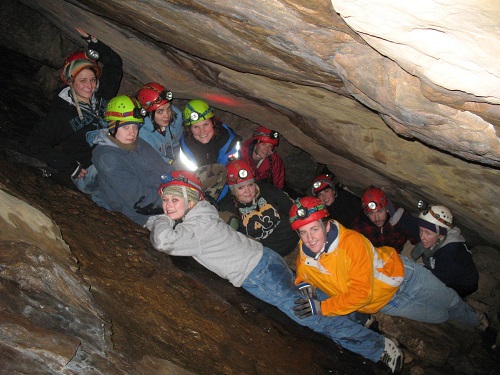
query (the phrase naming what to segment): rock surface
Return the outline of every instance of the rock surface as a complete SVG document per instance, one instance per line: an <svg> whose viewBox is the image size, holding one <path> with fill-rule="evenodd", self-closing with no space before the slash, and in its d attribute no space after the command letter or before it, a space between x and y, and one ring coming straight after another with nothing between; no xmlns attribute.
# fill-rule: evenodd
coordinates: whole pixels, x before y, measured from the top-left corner
<svg viewBox="0 0 500 375"><path fill-rule="evenodd" d="M328 340L292 322L278 310L256 299L206 270L191 259L171 258L152 249L147 231L121 215L103 210L79 192L69 190L40 175L39 170L7 162L2 158L0 162L0 332L0 374L45 373L52 374L91 373L115 374L191 373L202 374L385 374L382 368L337 346ZM447 374L451 370L464 374L490 374L500 365L491 350L480 346L481 338L475 330L463 328L452 324L430 325L381 315L377 317L381 331L398 339L407 354L406 375L415 369L425 369L436 374ZM470 300L492 316L492 324L498 329L499 278L495 270L500 261L497 252L488 247L477 251L482 282L479 290Z"/></svg>

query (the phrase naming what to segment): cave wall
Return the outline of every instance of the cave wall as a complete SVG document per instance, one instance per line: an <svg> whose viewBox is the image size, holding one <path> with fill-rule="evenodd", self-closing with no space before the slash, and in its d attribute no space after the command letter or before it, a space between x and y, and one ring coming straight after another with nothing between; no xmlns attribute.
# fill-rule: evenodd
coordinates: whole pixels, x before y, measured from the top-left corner
<svg viewBox="0 0 500 375"><path fill-rule="evenodd" d="M58 69L73 46L69 41L84 46L73 27L81 27L113 47L123 57L125 74L120 93L134 94L141 84L152 80L165 83L178 99L204 98L215 107L242 117L254 124L262 124L280 131L291 144L299 147L320 163L326 164L341 181L357 193L370 184L381 186L396 203L412 209L419 198L448 205L457 217L458 224L473 241L498 245L500 237L497 230L500 209L497 202L500 158L500 144L496 132L500 123L498 58L500 54L498 19L500 4L496 1L427 1L416 8L411 4L394 4L389 1L355 1L303 0L215 2L211 1L116 1L8 0L0 4L3 20L1 45L43 63L48 68L40 72L49 88L57 82ZM44 17L65 36L51 39L44 31L47 26L32 14L34 10Z"/></svg>

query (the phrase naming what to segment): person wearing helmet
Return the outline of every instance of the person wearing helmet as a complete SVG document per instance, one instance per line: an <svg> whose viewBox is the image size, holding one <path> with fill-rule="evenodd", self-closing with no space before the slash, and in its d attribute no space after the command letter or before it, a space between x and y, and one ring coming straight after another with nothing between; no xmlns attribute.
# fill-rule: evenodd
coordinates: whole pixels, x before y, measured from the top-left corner
<svg viewBox="0 0 500 375"><path fill-rule="evenodd" d="M142 107L148 112L148 116L144 120L144 124L138 136L143 139L156 149L167 163L171 164L178 159L180 147L180 140L184 132L182 114L180 110L172 104L173 94L162 85L155 82L151 82L144 85L137 93L137 98Z"/></svg>
<svg viewBox="0 0 500 375"><path fill-rule="evenodd" d="M318 174L312 181L308 189L311 195L319 198L327 208L331 218L336 220L346 227L350 228L353 222L359 213L360 201L358 197L342 187L336 185L333 179L333 175L329 173Z"/></svg>
<svg viewBox="0 0 500 375"><path fill-rule="evenodd" d="M430 205L423 210L420 214L418 220L420 231L420 238L421 242L416 245L411 253L412 258L416 260L422 257L425 266L438 278L449 287L454 289L463 298L475 292L478 288L479 274L473 260L472 253L468 248L459 228L454 225L454 218L452 213L446 206L440 205Z"/></svg>
<svg viewBox="0 0 500 375"><path fill-rule="evenodd" d="M143 123L143 119L146 114L136 99L125 95L115 97L109 101L104 117L108 124L108 128L100 131L98 136L95 140L96 146L93 152L92 160L98 172L97 176L100 195L105 204L100 204L105 208L122 213L139 225L144 225L147 219L151 216L162 212L161 200L157 193L158 186L161 176L173 171L173 167L165 162L159 153L146 142L138 137L139 130Z"/></svg>
<svg viewBox="0 0 500 375"><path fill-rule="evenodd" d="M402 252L405 246L408 241L415 246L418 242L418 234L419 232L417 218L412 215L403 209L395 207L382 189L370 185L364 192L361 198L362 211L354 221L351 228L361 233L370 240L373 245L377 247L384 246L390 246L395 248L399 254Z"/></svg>
<svg viewBox="0 0 500 375"><path fill-rule="evenodd" d="M227 171L227 184L233 196L228 195L219 203L220 211L234 212L239 221L239 231L260 242L265 246L271 248L283 256L290 254L296 247L299 241L297 233L291 229L288 216L293 200L282 190L270 184L263 182L256 182L252 167L244 160L232 160L226 167Z"/></svg>
<svg viewBox="0 0 500 375"><path fill-rule="evenodd" d="M26 146L36 157L44 161L51 167L61 172L53 176L60 182L69 187L76 187L81 191L91 195L93 199L97 191L96 182L97 178L95 169L91 164L93 142L100 129L107 127L107 123L103 118L108 101L115 95L119 87L123 72L122 67L122 59L109 47L81 29L75 28L87 44L87 53L82 51L72 53L65 61L61 71L61 79L66 85L53 101L45 119L36 125L26 140ZM96 62L97 57L100 63Z"/></svg>
<svg viewBox="0 0 500 375"><path fill-rule="evenodd" d="M455 291L444 284L422 265L398 254L394 248L388 246L374 247L367 238L358 232L346 228L336 221L328 218L328 211L319 199L312 197L297 199L289 213L292 229L297 230L301 239L296 274L296 285L307 283L321 291L318 296L326 293L327 299L311 297L297 301L295 309L299 316L314 314L332 316L340 316L357 312L372 314L380 311L385 314L404 317L418 321L432 323L442 323L453 319L465 325L485 329L480 323L479 317L484 314L474 311L471 306L465 303ZM395 367L401 367L402 361L397 360L389 362ZM377 345L380 354L384 351L383 341Z"/></svg>
<svg viewBox="0 0 500 375"><path fill-rule="evenodd" d="M234 133L232 129L215 117L214 109L201 99L196 99L188 102L185 107L183 113L185 132L181 139L181 158L184 158L183 162L192 170L206 165L217 164L224 166L231 160L239 157L239 153L241 137ZM228 189L226 185L219 195L217 201L220 201L227 193Z"/></svg>
<svg viewBox="0 0 500 375"><path fill-rule="evenodd" d="M253 137L244 142L241 149L241 159L246 161L252 168L256 181L262 181L273 185L281 189L285 187L285 166L281 157L275 152L279 142L279 133L262 126L258 126L253 133Z"/></svg>
<svg viewBox="0 0 500 375"><path fill-rule="evenodd" d="M294 301L301 298L303 294L294 284L294 274L279 254L245 235L233 229L219 218L219 213L214 206L204 199L199 178L191 172L178 170L164 177L159 189L162 199L164 214L154 216L149 219L145 226L151 230L150 239L155 250L174 256L189 256L212 272L227 280L236 287L241 287L257 298L278 308L295 322L326 336L342 346L367 358L375 360L380 356L376 347L384 339L379 334L343 316L322 317L317 315L302 319L298 318L293 311Z"/></svg>

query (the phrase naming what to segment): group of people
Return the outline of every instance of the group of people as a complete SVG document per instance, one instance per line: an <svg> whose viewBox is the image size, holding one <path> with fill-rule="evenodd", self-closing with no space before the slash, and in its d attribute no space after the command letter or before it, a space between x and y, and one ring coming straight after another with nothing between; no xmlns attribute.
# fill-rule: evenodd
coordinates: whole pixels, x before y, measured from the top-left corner
<svg viewBox="0 0 500 375"><path fill-rule="evenodd" d="M320 174L312 180L307 195L294 201L284 192L285 172L283 160L276 152L280 134L263 126L258 126L250 139L245 141L215 116L215 111L206 101L199 99L190 100L182 111L172 103L173 94L160 83L150 82L141 87L135 95L117 95L123 70L121 58L110 48L83 30L76 29L88 45L87 51L74 53L66 59L61 74L65 86L58 95L45 119L30 134L26 143L34 154L69 178L76 187L106 209L122 213L138 224L151 230L151 241L155 249L172 255L191 256L210 270L261 299L278 307L293 320L331 338L342 346L375 362L380 361L393 373L399 373L403 365L403 353L394 341L364 326L366 315L378 312L433 323L457 320L465 325L484 329L488 322L484 315L472 309L463 298L477 289L478 273L470 253L449 209L440 205L427 206L417 217L393 205L381 188L369 187L360 198L335 182L332 174ZM198 172L200 167L216 164L225 167L221 189L214 196L210 196ZM293 272L282 258L298 249L297 270ZM399 255L408 241L415 246L410 259ZM222 218L228 212L233 220L231 225ZM424 264L414 262L421 257Z"/></svg>

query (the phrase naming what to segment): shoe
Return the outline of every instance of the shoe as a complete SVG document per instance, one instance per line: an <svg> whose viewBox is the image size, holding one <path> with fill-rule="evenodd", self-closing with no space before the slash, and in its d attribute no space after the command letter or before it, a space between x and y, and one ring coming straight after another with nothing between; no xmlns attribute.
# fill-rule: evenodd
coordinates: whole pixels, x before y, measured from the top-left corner
<svg viewBox="0 0 500 375"><path fill-rule="evenodd" d="M487 330L490 325L489 319L488 318L486 314L478 310L475 311L475 312L477 319L477 323L476 327L479 331L484 332Z"/></svg>
<svg viewBox="0 0 500 375"><path fill-rule="evenodd" d="M379 361L383 363L389 370L393 374L401 374L403 366L404 356L402 351L398 347L395 342L390 339L385 337L385 344L384 351Z"/></svg>

